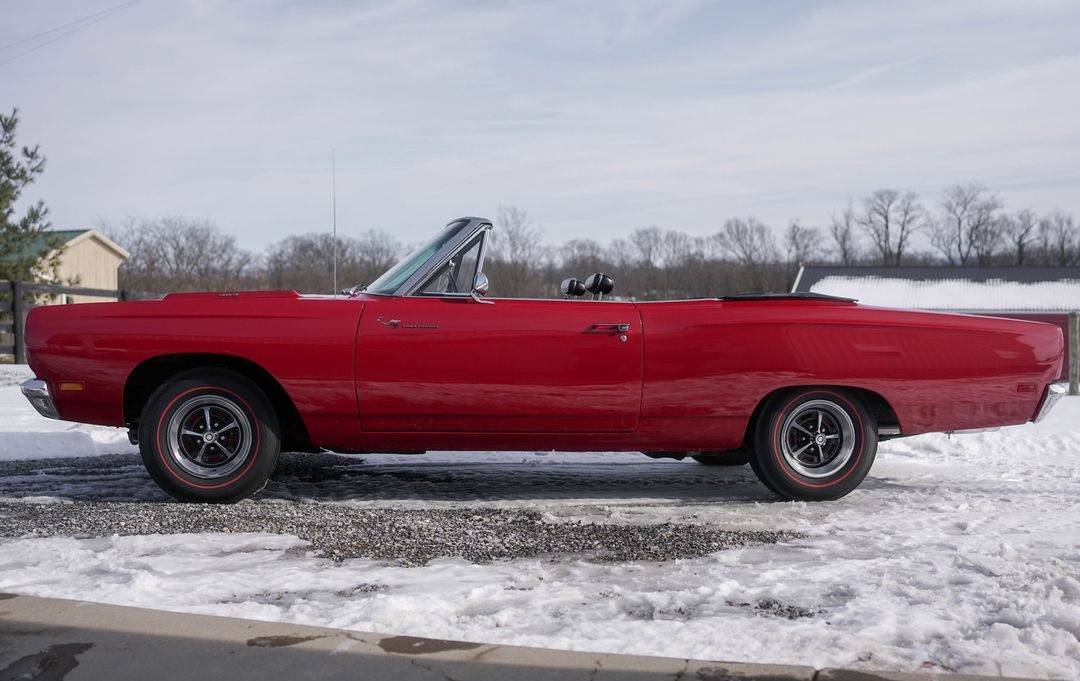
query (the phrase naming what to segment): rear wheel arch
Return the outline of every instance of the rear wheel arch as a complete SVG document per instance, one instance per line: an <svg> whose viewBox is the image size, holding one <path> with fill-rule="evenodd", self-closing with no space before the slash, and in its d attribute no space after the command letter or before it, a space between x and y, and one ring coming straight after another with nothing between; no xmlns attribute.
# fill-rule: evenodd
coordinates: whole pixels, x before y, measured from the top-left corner
<svg viewBox="0 0 1080 681"><path fill-rule="evenodd" d="M305 425L294 403L282 386L266 369L254 362L237 356L208 353L163 355L146 360L134 368L125 381L123 403L124 423L135 432L144 410L150 398L160 386L184 374L199 370L219 369L233 372L254 383L263 393L274 409L281 427L284 451L320 451L312 444Z"/></svg>
<svg viewBox="0 0 1080 681"><path fill-rule="evenodd" d="M874 418L879 430L886 428L895 428L899 430L899 420L894 409L884 397L878 393L864 388L839 384L818 385L817 384L787 386L773 390L761 398L756 405L746 425L742 442L742 448L752 447L757 424L768 405L795 391L814 389L822 389L843 391L859 401L870 413ZM888 439L887 436L880 439Z"/></svg>

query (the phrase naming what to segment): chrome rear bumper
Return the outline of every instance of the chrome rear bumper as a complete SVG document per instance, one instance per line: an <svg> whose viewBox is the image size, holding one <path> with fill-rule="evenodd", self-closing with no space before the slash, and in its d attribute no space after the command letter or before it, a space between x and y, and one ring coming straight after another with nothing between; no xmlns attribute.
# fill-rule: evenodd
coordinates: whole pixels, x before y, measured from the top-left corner
<svg viewBox="0 0 1080 681"><path fill-rule="evenodd" d="M1068 392L1068 386L1064 383L1053 383L1048 386L1040 406L1035 416L1032 421L1037 423L1043 420L1059 400Z"/></svg>
<svg viewBox="0 0 1080 681"><path fill-rule="evenodd" d="M58 414L48 389L48 385L45 381L36 378L22 382L21 387L22 393L40 414L48 418L57 419L59 418Z"/></svg>

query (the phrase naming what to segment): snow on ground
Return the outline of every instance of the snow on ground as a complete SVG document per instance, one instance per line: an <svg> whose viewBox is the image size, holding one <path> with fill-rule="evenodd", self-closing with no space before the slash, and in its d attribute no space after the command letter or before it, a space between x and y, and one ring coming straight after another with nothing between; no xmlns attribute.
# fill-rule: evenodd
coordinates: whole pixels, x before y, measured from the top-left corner
<svg viewBox="0 0 1080 681"><path fill-rule="evenodd" d="M356 558L337 563L319 557L297 538L263 533L0 539L0 590L179 610L417 635L586 650L895 670L952 671L1054 678L1080 678L1080 398L1066 398L1046 423L966 436L929 435L883 443L871 475L858 490L840 501L818 504L774 502L745 469L719 469L621 454L444 453L415 457L376 455L323 476L289 477L273 481L261 503L410 507L495 505L541 509L552 522L701 523L723 527L799 531L805 538L663 563L597 563L569 555L474 564L450 556L413 569ZM121 434L39 420L11 386L0 388L0 457L131 452ZM45 464L40 471L0 486L5 496L35 503L78 503L88 493L105 497L161 498L134 464L63 480ZM64 451L39 443L58 431L82 438Z"/></svg>
<svg viewBox="0 0 1080 681"><path fill-rule="evenodd" d="M90 456L124 450L136 451L128 444L126 432L112 428L86 426L42 418L29 404L21 394L18 384L34 376L26 365L0 365L0 460Z"/></svg>

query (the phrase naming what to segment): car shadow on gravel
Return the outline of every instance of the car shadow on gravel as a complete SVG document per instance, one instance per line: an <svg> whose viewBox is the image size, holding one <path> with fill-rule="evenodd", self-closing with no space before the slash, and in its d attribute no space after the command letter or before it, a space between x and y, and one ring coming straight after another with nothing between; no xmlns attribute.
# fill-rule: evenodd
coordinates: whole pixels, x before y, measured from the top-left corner
<svg viewBox="0 0 1080 681"><path fill-rule="evenodd" d="M526 453L519 460L495 459L488 463L470 454L459 463L445 459L425 461L422 456L379 457L377 462L358 456L327 454L284 454L272 479L256 499L314 502L393 501L531 501L579 499L632 503L638 499L651 502L710 503L761 501L777 501L756 479L748 466L718 467L655 461L642 456L612 454L612 462L572 460L560 463L558 454L540 457ZM118 454L94 457L0 462L0 497L51 497L71 500L144 501L169 501L146 473L137 454ZM866 479L863 489L889 486L888 482Z"/></svg>

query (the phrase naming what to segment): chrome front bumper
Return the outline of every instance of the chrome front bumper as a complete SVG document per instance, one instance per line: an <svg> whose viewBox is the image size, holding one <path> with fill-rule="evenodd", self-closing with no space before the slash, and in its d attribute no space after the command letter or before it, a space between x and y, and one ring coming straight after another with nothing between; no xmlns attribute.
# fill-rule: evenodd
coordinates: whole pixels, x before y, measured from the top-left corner
<svg viewBox="0 0 1080 681"><path fill-rule="evenodd" d="M48 385L45 381L36 378L22 382L21 387L22 393L40 414L45 417L55 419L59 418L58 414L48 389Z"/></svg>
<svg viewBox="0 0 1080 681"><path fill-rule="evenodd" d="M1053 383L1048 386L1046 393L1038 410L1032 421L1037 423L1043 420L1055 405L1068 391L1067 383Z"/></svg>

